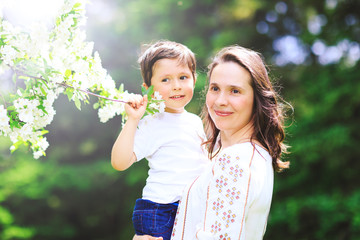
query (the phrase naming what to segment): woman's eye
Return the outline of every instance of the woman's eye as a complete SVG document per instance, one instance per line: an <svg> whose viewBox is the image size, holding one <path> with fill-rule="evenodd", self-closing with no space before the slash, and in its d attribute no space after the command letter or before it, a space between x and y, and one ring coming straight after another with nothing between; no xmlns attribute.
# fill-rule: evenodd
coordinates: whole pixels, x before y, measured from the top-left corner
<svg viewBox="0 0 360 240"><path fill-rule="evenodd" d="M218 91L219 89L220 88L214 86L210 88L212 91Z"/></svg>
<svg viewBox="0 0 360 240"><path fill-rule="evenodd" d="M181 76L180 78L181 80L185 80L189 77L185 76Z"/></svg>
<svg viewBox="0 0 360 240"><path fill-rule="evenodd" d="M234 89L233 88L232 93L236 94L241 92L240 91L236 89Z"/></svg>

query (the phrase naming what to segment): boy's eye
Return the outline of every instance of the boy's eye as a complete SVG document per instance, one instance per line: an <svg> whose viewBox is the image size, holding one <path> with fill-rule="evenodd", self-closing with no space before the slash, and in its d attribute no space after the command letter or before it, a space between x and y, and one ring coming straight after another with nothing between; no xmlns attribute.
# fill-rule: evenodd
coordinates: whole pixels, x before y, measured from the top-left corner
<svg viewBox="0 0 360 240"><path fill-rule="evenodd" d="M163 79L162 78L161 82L169 82L169 79L167 78Z"/></svg>
<svg viewBox="0 0 360 240"><path fill-rule="evenodd" d="M189 77L185 76L181 76L180 78L181 80L185 80Z"/></svg>

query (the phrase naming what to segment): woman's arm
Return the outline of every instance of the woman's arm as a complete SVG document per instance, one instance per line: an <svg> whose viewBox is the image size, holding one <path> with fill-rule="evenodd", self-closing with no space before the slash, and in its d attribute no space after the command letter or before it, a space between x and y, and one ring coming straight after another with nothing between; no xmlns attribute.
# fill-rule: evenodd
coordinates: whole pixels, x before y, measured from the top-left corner
<svg viewBox="0 0 360 240"><path fill-rule="evenodd" d="M138 236L140 235L134 235L133 239L131 240L163 240L163 238L161 237L153 237L148 235L144 235Z"/></svg>
<svg viewBox="0 0 360 240"><path fill-rule="evenodd" d="M230 152L226 151L220 155L217 159L213 169L213 175L208 190L208 197L206 213L204 223L204 228L199 231L197 235L200 236L205 235L210 233L216 239L230 238L233 239L245 239L245 220L247 212L249 208L249 191L251 175L250 167L252 162L253 152L252 148L247 148L240 154L235 154L240 151L234 151Z"/></svg>

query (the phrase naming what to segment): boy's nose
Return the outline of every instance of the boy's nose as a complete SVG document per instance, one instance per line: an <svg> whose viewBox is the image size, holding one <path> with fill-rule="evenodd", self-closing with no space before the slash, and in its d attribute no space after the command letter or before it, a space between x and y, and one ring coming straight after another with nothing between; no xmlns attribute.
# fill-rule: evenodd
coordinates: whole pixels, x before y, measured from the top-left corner
<svg viewBox="0 0 360 240"><path fill-rule="evenodd" d="M178 80L174 80L176 81L173 81L173 88L174 90L178 90L181 89L181 85L179 81Z"/></svg>

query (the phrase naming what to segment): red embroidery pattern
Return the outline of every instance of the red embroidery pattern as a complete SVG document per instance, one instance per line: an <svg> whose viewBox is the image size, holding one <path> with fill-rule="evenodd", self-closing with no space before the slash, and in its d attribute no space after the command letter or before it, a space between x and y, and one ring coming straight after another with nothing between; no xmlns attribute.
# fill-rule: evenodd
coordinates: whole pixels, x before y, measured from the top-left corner
<svg viewBox="0 0 360 240"><path fill-rule="evenodd" d="M223 240L231 240L231 238L227 236L229 235L226 233L224 234L222 234L218 237L221 237L218 239Z"/></svg>
<svg viewBox="0 0 360 240"><path fill-rule="evenodd" d="M216 184L216 191L220 193L220 197L217 198L212 204L212 209L218 219L211 227L211 232L215 234L221 231L221 228L229 228L230 225L235 223L237 215L232 209L231 205L233 205L236 201L240 199L241 192L237 189L236 183L243 174L243 168L242 170L237 162L241 159L238 157L232 158L228 155L224 154L217 159L217 163L221 170L221 175L215 180ZM226 240L231 239L228 235L228 233L224 233L220 235L220 239Z"/></svg>
<svg viewBox="0 0 360 240"><path fill-rule="evenodd" d="M180 212L181 200L179 200L179 204L177 210L176 216L174 222L172 236L173 237L175 236L176 230L175 226L178 224L178 220L179 216L178 218Z"/></svg>
<svg viewBox="0 0 360 240"><path fill-rule="evenodd" d="M211 227L211 233L218 233L216 232L221 231L221 222L215 221L215 222Z"/></svg>

